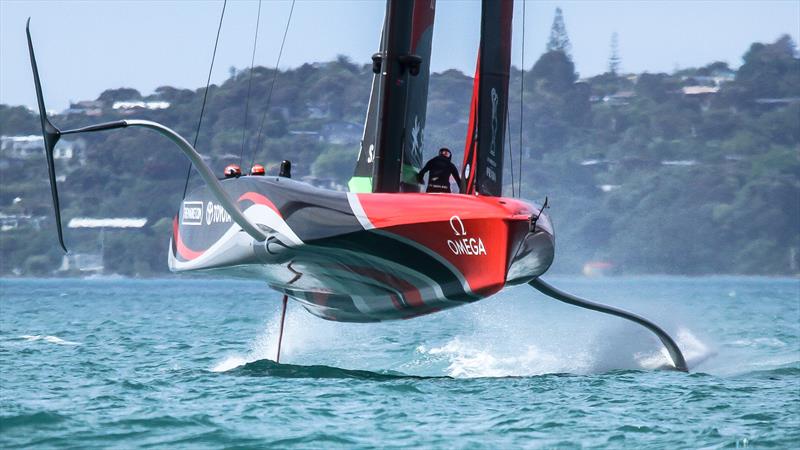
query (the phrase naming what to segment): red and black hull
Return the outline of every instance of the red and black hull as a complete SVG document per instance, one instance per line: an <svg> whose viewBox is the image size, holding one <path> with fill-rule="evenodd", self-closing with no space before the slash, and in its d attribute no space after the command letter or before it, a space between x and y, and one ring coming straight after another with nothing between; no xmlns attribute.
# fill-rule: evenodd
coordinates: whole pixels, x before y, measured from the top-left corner
<svg viewBox="0 0 800 450"><path fill-rule="evenodd" d="M356 194L320 189L290 179L269 177L244 177L222 181L223 186L249 219L264 229L270 237L264 243L255 241L230 219L204 187L187 195L175 220L169 261L170 269L176 272L203 270L233 276L264 280L273 288L299 301L313 314L329 320L363 322L412 318L482 299L496 293L506 285L527 282L545 272L553 261L554 239L550 221L543 214L532 229L532 219L539 216L540 210L516 199L452 194Z"/></svg>

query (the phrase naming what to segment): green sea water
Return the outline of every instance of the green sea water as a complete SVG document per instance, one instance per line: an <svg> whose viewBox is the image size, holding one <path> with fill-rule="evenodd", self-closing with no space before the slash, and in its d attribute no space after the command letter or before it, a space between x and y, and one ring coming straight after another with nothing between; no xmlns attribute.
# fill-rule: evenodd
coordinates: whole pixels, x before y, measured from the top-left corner
<svg viewBox="0 0 800 450"><path fill-rule="evenodd" d="M0 448L166 448L399 448L800 448L800 281L795 279L654 277L594 279L550 277L549 283L581 296L629 309L655 321L672 334L688 358L690 374L656 369L668 361L657 340L636 325L553 301L525 286L512 288L482 302L412 320L374 324L332 323L312 316L290 301L280 365L275 363L280 297L261 283L186 279L144 280L0 280Z"/></svg>

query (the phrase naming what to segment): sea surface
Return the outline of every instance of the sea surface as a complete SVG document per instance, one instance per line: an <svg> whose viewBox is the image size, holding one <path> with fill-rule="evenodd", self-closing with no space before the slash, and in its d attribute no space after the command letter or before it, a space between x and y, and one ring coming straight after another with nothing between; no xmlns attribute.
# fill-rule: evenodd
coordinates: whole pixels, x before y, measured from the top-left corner
<svg viewBox="0 0 800 450"><path fill-rule="evenodd" d="M262 283L177 278L156 280L0 280L0 448L66 447L79 448L175 447L180 448L396 448L800 448L800 280L732 277L690 278L651 277L593 279L548 277L550 284L591 299L632 310L659 323L676 338L690 364L690 374L657 369L668 361L657 340L638 326L551 300L527 286L516 287L472 305L411 320L373 324L332 323L314 317L290 301L280 365L274 363L281 298Z"/></svg>

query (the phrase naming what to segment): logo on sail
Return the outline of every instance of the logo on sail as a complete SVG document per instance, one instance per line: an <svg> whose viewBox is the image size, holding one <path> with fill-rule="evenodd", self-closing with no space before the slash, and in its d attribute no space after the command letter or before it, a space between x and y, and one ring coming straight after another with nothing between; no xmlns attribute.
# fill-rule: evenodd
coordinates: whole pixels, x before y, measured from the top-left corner
<svg viewBox="0 0 800 450"><path fill-rule="evenodd" d="M418 116L415 116L414 121L414 125L410 132L411 134L411 160L412 165L419 167L422 161L422 142L423 138L424 130L420 125Z"/></svg>
<svg viewBox="0 0 800 450"><path fill-rule="evenodd" d="M486 168L486 176L493 181L497 181L497 178L494 167L498 166L495 160L496 155L498 120L497 114L498 110L499 97L495 88L492 88L490 92L492 107L491 126L492 134L489 155L487 159L488 164Z"/></svg>

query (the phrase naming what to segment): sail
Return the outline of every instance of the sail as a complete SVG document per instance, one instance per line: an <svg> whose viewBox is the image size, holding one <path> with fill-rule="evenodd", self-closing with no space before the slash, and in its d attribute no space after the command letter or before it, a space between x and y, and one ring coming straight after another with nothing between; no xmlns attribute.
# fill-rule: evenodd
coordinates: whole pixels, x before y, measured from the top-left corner
<svg viewBox="0 0 800 450"><path fill-rule="evenodd" d="M387 0L385 37L380 54L373 57L373 62L377 59L380 72L377 105L377 131L373 175L373 192L398 192L400 185L400 175L402 154L404 114L408 91L407 87L410 71L405 59L409 56L413 6L411 1L397 0Z"/></svg>
<svg viewBox="0 0 800 450"><path fill-rule="evenodd" d="M401 180L400 190L406 192L419 192L419 184L417 176L423 164L423 142L426 117L431 55L435 9L435 0L414 0L410 52L421 59L419 73L408 80L408 93L404 127L405 135L403 141Z"/></svg>
<svg viewBox="0 0 800 450"><path fill-rule="evenodd" d="M377 145L378 103L379 99L380 77L380 72L373 75L368 106L358 157L353 175L348 183L349 192L361 193L372 192L375 153ZM385 24L382 30L380 43L382 49L385 39Z"/></svg>
<svg viewBox="0 0 800 450"><path fill-rule="evenodd" d="M465 150L462 172L463 186L462 192L470 194L478 193L483 195L502 196L502 184L505 129L508 109L508 89L511 52L511 31L513 8L513 0L482 0L481 35Z"/></svg>
<svg viewBox="0 0 800 450"><path fill-rule="evenodd" d="M354 175L348 184L351 192L385 192L418 191L419 187L416 176L422 165L422 145L426 117L427 97L435 4L435 0L388 0L380 51L373 56L373 82L362 141Z"/></svg>

